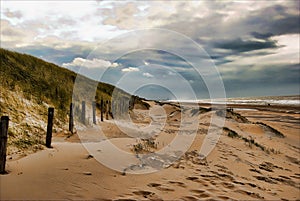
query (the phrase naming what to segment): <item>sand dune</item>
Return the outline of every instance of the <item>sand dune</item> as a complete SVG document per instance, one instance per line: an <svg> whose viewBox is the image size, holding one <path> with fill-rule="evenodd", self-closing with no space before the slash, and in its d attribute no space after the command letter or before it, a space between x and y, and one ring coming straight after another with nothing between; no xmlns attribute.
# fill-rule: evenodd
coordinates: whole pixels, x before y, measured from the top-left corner
<svg viewBox="0 0 300 201"><path fill-rule="evenodd" d="M299 130L299 113L263 110L236 110L240 115L228 112L220 138L212 152L205 158L200 157L199 150L207 134L210 124L210 118L217 112L206 110L197 112L187 109L180 112L179 108L169 104L162 105L167 120L161 129L159 122L162 117L154 111L149 115L148 111L136 109L131 116L137 127L145 128L152 124L157 130L150 135L156 146L150 146L152 141L145 141L126 135L122 128L118 128L112 120L100 123L98 127L87 129L67 139L58 135L54 138L53 149L47 149L17 160L8 160L7 167L9 174L0 176L1 192L0 196L1 200L19 200L23 199L40 200L44 199L99 200L202 200L210 199L223 200L300 200L300 162L298 158L300 153ZM186 144L185 140L191 136L191 132L186 128L193 128L192 123L198 120L197 131L187 151L178 146ZM183 115L187 115L194 121L188 122L191 126L183 126L185 132L179 133ZM144 146L149 146L134 153L133 147L139 143ZM170 145L179 135L178 142L175 146ZM131 127L131 132L137 132L135 127ZM274 130L281 133L286 137L281 137ZM115 149L111 150L112 144ZM263 124L270 126L273 130Z"/></svg>

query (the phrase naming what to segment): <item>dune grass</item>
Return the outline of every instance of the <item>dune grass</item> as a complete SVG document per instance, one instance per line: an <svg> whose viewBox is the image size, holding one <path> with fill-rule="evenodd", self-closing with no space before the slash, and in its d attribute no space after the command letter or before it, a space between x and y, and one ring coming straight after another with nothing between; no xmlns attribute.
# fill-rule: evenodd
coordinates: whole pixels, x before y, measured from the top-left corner
<svg viewBox="0 0 300 201"><path fill-rule="evenodd" d="M227 136L233 138L241 139L242 140L251 148L254 146L261 149L263 151L264 151L269 154L270 153L278 154L281 152L273 148L268 148L265 146L255 141L251 135L249 138L248 138L238 134L238 133L233 130L229 129L228 127L224 127L223 129L226 133L227 131Z"/></svg>
<svg viewBox="0 0 300 201"><path fill-rule="evenodd" d="M285 136L285 135L276 129L262 122L255 122L255 124L261 125L272 132L273 134L274 132L275 136L282 138L286 137Z"/></svg>
<svg viewBox="0 0 300 201"><path fill-rule="evenodd" d="M105 109L107 100L111 101L113 92L116 94L115 99L125 97L129 100L131 98L137 103L142 104L144 107L149 108L148 104L138 97L132 96L124 91L109 84L94 81L83 76L79 76L74 72L32 56L11 51L0 48L0 58L1 62L0 69L0 78L1 82L0 89L0 116L4 115L8 115L10 119L9 137L8 142L10 147L15 147L18 149L28 149L37 145L43 145L47 119L47 111L48 107L55 107L54 118L54 132L57 130L68 129L68 119L70 102L76 100L75 104L74 113L81 111L79 104L88 96L85 89L81 89L77 92L77 96L72 100L74 82L79 80L84 82L86 88L92 87L96 86L95 97L96 104L99 110L101 98L104 102Z"/></svg>

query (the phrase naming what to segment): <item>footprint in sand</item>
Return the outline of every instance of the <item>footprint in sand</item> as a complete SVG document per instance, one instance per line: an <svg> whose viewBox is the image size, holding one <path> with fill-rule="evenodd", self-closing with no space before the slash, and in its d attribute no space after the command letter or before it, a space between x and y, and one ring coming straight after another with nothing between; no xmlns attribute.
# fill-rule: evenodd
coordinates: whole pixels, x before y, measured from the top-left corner
<svg viewBox="0 0 300 201"><path fill-rule="evenodd" d="M222 173L217 173L218 176L224 179L227 179L232 181L234 179L231 175Z"/></svg>
<svg viewBox="0 0 300 201"><path fill-rule="evenodd" d="M175 190L170 188L164 187L160 184L158 183L150 183L146 186L153 187L154 187L158 190L163 191L170 191L168 192L172 191L176 191Z"/></svg>
<svg viewBox="0 0 300 201"><path fill-rule="evenodd" d="M249 171L259 173L257 174L261 174L261 171L258 170L253 168L254 169L249 169Z"/></svg>
<svg viewBox="0 0 300 201"><path fill-rule="evenodd" d="M236 187L231 183L225 182L220 183L226 188L232 189Z"/></svg>
<svg viewBox="0 0 300 201"><path fill-rule="evenodd" d="M211 197L208 193L207 194L205 190L195 189L194 190L190 190L190 193L191 191L194 195L195 196L198 198L203 199L203 198L207 198Z"/></svg>
<svg viewBox="0 0 300 201"><path fill-rule="evenodd" d="M287 176L281 175L279 175L279 177L290 180L291 178Z"/></svg>
<svg viewBox="0 0 300 201"><path fill-rule="evenodd" d="M277 182L272 179L268 177L260 176L254 176L257 180L264 181L271 184L277 184Z"/></svg>
<svg viewBox="0 0 300 201"><path fill-rule="evenodd" d="M176 190L166 187L158 186L160 187L157 187L158 190L166 192L171 192Z"/></svg>
<svg viewBox="0 0 300 201"><path fill-rule="evenodd" d="M198 177L192 176L188 177L185 179L195 182L200 183L204 186L208 186L206 182L209 181L211 180L209 180L201 179L201 181Z"/></svg>
<svg viewBox="0 0 300 201"><path fill-rule="evenodd" d="M152 187L157 187L161 186L161 184L155 183L151 183L147 184L147 186Z"/></svg>
<svg viewBox="0 0 300 201"><path fill-rule="evenodd" d="M200 176L208 179L210 181L212 178L216 178L214 179L219 178L215 175L211 175L201 174Z"/></svg>
<svg viewBox="0 0 300 201"><path fill-rule="evenodd" d="M141 190L137 191L134 191L133 194L140 196L142 196L144 198L149 198L150 200L154 200L161 201L162 199L160 198L153 192ZM141 200L140 198L139 200Z"/></svg>
<svg viewBox="0 0 300 201"><path fill-rule="evenodd" d="M228 160L228 158L220 156L220 159L227 160Z"/></svg>
<svg viewBox="0 0 300 201"><path fill-rule="evenodd" d="M191 196L186 196L182 198L179 200L190 201L198 201L199 199L195 197Z"/></svg>
<svg viewBox="0 0 300 201"><path fill-rule="evenodd" d="M213 166L219 167L219 168L228 170L228 168L222 165L217 164Z"/></svg>
<svg viewBox="0 0 300 201"><path fill-rule="evenodd" d="M220 172L226 173L230 175L234 175L231 171L224 169L218 169L219 173Z"/></svg>
<svg viewBox="0 0 300 201"><path fill-rule="evenodd" d="M143 196L145 198L147 198L152 196L156 193L153 192L141 190L137 191L132 192L136 195Z"/></svg>
<svg viewBox="0 0 300 201"><path fill-rule="evenodd" d="M186 186L183 182L175 181L168 181L168 183L177 185L178 186L185 188Z"/></svg>
<svg viewBox="0 0 300 201"><path fill-rule="evenodd" d="M204 193L205 191L206 190L193 189L195 190L190 190L190 192L198 194Z"/></svg>
<svg viewBox="0 0 300 201"><path fill-rule="evenodd" d="M197 177L191 176L186 178L187 180L196 181L200 178Z"/></svg>
<svg viewBox="0 0 300 201"><path fill-rule="evenodd" d="M247 195L253 198L262 199L263 199L265 198L261 196L257 193L255 193L243 190L236 190L235 192L245 195Z"/></svg>
<svg viewBox="0 0 300 201"><path fill-rule="evenodd" d="M250 183L245 183L248 185L254 188L258 187L257 186L256 184Z"/></svg>
<svg viewBox="0 0 300 201"><path fill-rule="evenodd" d="M201 194L196 195L196 197L200 198L200 199L212 197L207 193L203 193Z"/></svg>
<svg viewBox="0 0 300 201"><path fill-rule="evenodd" d="M236 184L243 185L244 187L245 183L238 181L234 181L232 182Z"/></svg>
<svg viewBox="0 0 300 201"><path fill-rule="evenodd" d="M217 197L221 200L233 200L233 199L227 196L224 196L222 195Z"/></svg>

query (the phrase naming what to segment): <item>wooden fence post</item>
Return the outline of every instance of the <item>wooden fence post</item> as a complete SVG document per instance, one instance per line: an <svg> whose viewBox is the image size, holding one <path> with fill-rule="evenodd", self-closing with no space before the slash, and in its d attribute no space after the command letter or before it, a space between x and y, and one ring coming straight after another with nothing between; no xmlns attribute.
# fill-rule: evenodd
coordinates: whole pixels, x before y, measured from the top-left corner
<svg viewBox="0 0 300 201"><path fill-rule="evenodd" d="M101 122L103 122L103 114L104 110L103 105L103 99L101 99L101 106L100 104L101 110Z"/></svg>
<svg viewBox="0 0 300 201"><path fill-rule="evenodd" d="M123 117L126 111L126 109L125 98L122 98L122 115Z"/></svg>
<svg viewBox="0 0 300 201"><path fill-rule="evenodd" d="M85 125L86 121L86 108L85 101L82 101L82 107L81 120L84 125Z"/></svg>
<svg viewBox="0 0 300 201"><path fill-rule="evenodd" d="M54 108L48 108L48 122L47 127L46 142L46 146L47 148L51 148L52 133L53 123L54 112Z"/></svg>
<svg viewBox="0 0 300 201"><path fill-rule="evenodd" d="M0 174L5 174L6 155L7 143L7 137L8 131L9 117L7 116L2 116L0 122Z"/></svg>
<svg viewBox="0 0 300 201"><path fill-rule="evenodd" d="M108 106L109 108L108 101L107 99L106 102L106 120L110 119L109 118L109 111Z"/></svg>
<svg viewBox="0 0 300 201"><path fill-rule="evenodd" d="M120 118L123 114L123 101L122 97L118 100L119 104L119 116Z"/></svg>
<svg viewBox="0 0 300 201"><path fill-rule="evenodd" d="M92 107L93 119L93 123L96 124L96 103L94 100L92 103Z"/></svg>
<svg viewBox="0 0 300 201"><path fill-rule="evenodd" d="M111 106L112 107L111 105L111 101L108 101L108 110L109 114L111 117L112 119L113 117L111 110L112 112L111 108L112 110Z"/></svg>
<svg viewBox="0 0 300 201"><path fill-rule="evenodd" d="M114 100L113 102L114 108L114 113L115 117L113 118L118 118L119 112L119 101L118 100Z"/></svg>
<svg viewBox="0 0 300 201"><path fill-rule="evenodd" d="M73 103L70 104L70 109L69 124L69 131L73 134L74 121L73 114Z"/></svg>

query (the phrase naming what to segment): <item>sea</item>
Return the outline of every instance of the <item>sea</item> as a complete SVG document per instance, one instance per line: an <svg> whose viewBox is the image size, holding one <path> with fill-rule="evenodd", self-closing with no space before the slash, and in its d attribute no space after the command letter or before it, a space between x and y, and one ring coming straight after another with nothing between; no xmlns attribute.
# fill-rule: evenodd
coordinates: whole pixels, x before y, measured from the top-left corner
<svg viewBox="0 0 300 201"><path fill-rule="evenodd" d="M216 99L209 99L189 100L169 100L165 102L176 102L195 103L203 103L214 104L229 104L244 105L242 104L249 105L275 105L296 106L296 107L300 106L300 95L292 95L288 96L274 96L254 97L244 97L236 98Z"/></svg>

